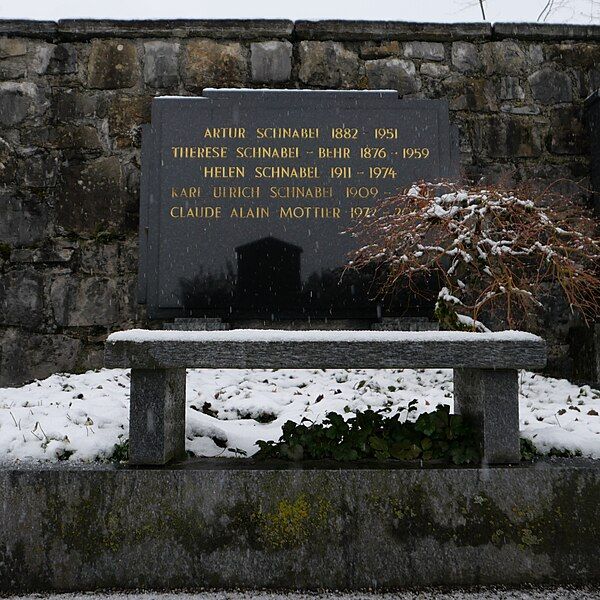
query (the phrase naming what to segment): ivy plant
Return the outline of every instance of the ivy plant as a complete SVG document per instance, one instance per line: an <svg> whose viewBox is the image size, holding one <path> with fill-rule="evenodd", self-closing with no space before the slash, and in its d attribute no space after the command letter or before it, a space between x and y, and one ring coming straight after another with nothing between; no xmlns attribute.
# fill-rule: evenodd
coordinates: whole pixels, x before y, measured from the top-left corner
<svg viewBox="0 0 600 600"><path fill-rule="evenodd" d="M445 460L456 464L477 463L480 457L474 429L462 416L450 414L448 405L439 405L435 411L421 414L415 421L405 416L403 412L413 413L416 409L417 400L412 400L406 409L402 408L392 416L387 416L381 411L358 411L347 420L338 413L330 412L320 424L305 418L299 423L288 421L283 425L283 433L278 441L258 440L259 452L254 456L259 459L274 458L296 460L333 459L343 461L352 461L360 459L396 460Z"/></svg>

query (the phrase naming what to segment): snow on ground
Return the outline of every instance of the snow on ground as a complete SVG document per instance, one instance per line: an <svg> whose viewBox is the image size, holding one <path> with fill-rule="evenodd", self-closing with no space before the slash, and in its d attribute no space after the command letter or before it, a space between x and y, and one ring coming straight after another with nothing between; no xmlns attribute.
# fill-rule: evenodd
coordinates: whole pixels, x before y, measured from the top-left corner
<svg viewBox="0 0 600 600"><path fill-rule="evenodd" d="M435 409L440 402L452 406L452 370L419 369L388 370L218 370L197 369L187 371L187 450L198 456L240 456L239 450L250 455L256 451L255 440L279 439L282 425L288 420L299 421L304 417L319 422L330 410L349 415L356 410L391 408L390 415L416 398L419 413ZM47 460L93 461L107 459L113 454L116 445L128 439L129 371L121 369L104 369L81 374L57 374L21 387L0 389L0 462ZM600 459L600 391L523 371L520 377L521 436L531 440L541 452L548 453L552 448Z"/></svg>
<svg viewBox="0 0 600 600"><path fill-rule="evenodd" d="M437 589L388 593L356 592L346 593L331 592L309 593L283 593L259 591L232 592L170 593L99 593L19 596L20 600L39 600L43 598L47 600L593 600L599 597L600 589L593 587L528 587L520 590L514 590L499 588L486 588L468 591L458 590L445 592Z"/></svg>

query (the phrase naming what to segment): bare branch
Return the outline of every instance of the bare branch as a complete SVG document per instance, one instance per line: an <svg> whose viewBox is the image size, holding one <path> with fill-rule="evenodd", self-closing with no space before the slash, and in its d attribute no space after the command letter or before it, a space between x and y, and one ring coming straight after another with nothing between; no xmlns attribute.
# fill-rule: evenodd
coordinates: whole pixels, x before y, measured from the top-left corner
<svg viewBox="0 0 600 600"><path fill-rule="evenodd" d="M548 188L538 195L525 188L459 186L421 183L412 187L405 193L381 202L374 217L362 219L351 231L363 244L352 254L350 268L378 267L380 295L393 294L399 286L418 287L424 277L436 277L442 287L438 302L444 303L454 311L457 307L475 322L480 316L495 313L511 327L526 319L530 311L542 309L544 299L550 288L560 290L569 307L587 322L600 315L600 241L597 223L588 216L586 208L567 198L552 195Z"/></svg>
<svg viewBox="0 0 600 600"><path fill-rule="evenodd" d="M541 20L546 21L548 17L551 13L554 7L554 0L547 0L546 4L545 5L540 13L537 18L537 22Z"/></svg>

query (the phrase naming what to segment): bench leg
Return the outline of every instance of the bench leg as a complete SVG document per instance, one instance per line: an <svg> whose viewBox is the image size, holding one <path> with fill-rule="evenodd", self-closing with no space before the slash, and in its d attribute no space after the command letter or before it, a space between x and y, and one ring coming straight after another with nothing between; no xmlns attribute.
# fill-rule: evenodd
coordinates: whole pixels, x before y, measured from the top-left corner
<svg viewBox="0 0 600 600"><path fill-rule="evenodd" d="M491 464L516 463L520 461L518 383L518 370L454 369L454 412L468 417L477 429L479 434L482 453L482 463Z"/></svg>
<svg viewBox="0 0 600 600"><path fill-rule="evenodd" d="M129 455L129 465L162 465L172 460L185 458L185 393L186 369L137 369L131 368Z"/></svg>

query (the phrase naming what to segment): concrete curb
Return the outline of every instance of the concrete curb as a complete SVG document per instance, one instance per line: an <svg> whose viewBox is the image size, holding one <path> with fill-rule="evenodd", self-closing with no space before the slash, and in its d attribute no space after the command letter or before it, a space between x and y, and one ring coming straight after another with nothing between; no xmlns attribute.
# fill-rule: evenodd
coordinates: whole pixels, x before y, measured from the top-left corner
<svg viewBox="0 0 600 600"><path fill-rule="evenodd" d="M67 19L56 21L38 21L22 19L0 19L0 35L15 37L34 37L57 41L81 41L97 38L142 38L165 37L185 38L200 37L218 39L260 40L265 39L362 41L369 40L413 40L447 42L463 40L474 41L490 41L507 39L524 40L562 40L597 41L600 37L600 26L594 25L551 24L541 23L433 23L389 21L317 20L313 21L303 20L294 21L282 19L177 19L147 20Z"/></svg>
<svg viewBox="0 0 600 600"><path fill-rule="evenodd" d="M321 589L390 589L415 586L519 585L529 583L590 583L600 581L600 554L596 551L600 532L600 463L582 460L556 460L511 468L395 467L329 464L319 466L212 459L161 469L137 469L106 466L0 469L0 592L90 590L102 588L153 589L216 587L222 588Z"/></svg>

